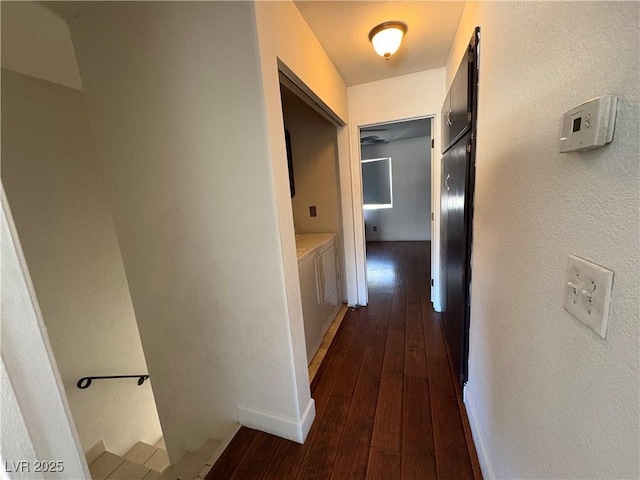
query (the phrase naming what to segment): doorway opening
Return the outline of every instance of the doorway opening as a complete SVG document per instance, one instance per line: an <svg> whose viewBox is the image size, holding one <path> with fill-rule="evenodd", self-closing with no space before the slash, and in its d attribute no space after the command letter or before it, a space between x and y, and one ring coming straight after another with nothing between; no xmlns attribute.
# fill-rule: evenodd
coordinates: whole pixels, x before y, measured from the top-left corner
<svg viewBox="0 0 640 480"><path fill-rule="evenodd" d="M378 255L370 256L369 252L379 247L381 242L417 242L422 247L430 249L432 236L431 219L431 179L433 151L433 120L430 116L363 126L359 129L360 145L360 166L362 182L362 212L364 225L366 274L368 288L392 288L391 282L395 282L395 276L389 273L389 265L385 264L384 258Z"/></svg>
<svg viewBox="0 0 640 480"><path fill-rule="evenodd" d="M295 230L295 238L306 350L310 382L314 378L326 354L346 310L343 281L345 265L341 246L343 242L343 225L338 157L337 125L335 120L281 72L280 79L280 88L289 174L291 205Z"/></svg>

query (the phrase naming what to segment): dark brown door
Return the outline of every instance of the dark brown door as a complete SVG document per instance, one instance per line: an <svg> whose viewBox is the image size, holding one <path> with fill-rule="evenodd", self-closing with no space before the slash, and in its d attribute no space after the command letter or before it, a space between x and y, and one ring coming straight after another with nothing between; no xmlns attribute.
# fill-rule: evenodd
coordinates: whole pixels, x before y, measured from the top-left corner
<svg viewBox="0 0 640 480"><path fill-rule="evenodd" d="M468 252L467 239L468 198L467 198L470 162L470 133L467 133L446 152L442 160L442 179L441 212L442 231L441 243L443 252L444 306L442 317L442 324L454 371L461 383L466 379L467 371L468 326L467 305L468 284L467 271Z"/></svg>
<svg viewBox="0 0 640 480"><path fill-rule="evenodd" d="M471 263L473 203L475 176L475 155L478 79L478 67L477 56L480 31L477 27L453 81L443 109L443 128L448 136L449 143L443 147L441 198L441 288L442 324L452 367L461 385L467 382L469 339Z"/></svg>

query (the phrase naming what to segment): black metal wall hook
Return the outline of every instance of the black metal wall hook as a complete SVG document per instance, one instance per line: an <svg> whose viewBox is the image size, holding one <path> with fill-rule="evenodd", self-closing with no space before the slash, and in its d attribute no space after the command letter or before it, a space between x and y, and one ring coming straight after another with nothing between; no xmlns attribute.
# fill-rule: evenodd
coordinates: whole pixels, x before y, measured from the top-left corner
<svg viewBox="0 0 640 480"><path fill-rule="evenodd" d="M130 375L108 376L96 376L84 377L80 379L77 383L77 387L80 389L86 389L91 385L93 380L98 379L105 379L128 378L138 378L137 385L142 385L149 378L149 374L142 374L138 375Z"/></svg>

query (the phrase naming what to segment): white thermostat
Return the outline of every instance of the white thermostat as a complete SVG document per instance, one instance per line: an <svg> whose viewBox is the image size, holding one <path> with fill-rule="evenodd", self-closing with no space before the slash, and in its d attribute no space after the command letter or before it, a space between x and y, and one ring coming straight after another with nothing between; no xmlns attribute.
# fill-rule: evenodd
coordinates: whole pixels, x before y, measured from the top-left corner
<svg viewBox="0 0 640 480"><path fill-rule="evenodd" d="M617 97L612 95L603 95L585 102L563 114L560 149L560 153L585 150L597 148L611 142L613 138L617 105Z"/></svg>

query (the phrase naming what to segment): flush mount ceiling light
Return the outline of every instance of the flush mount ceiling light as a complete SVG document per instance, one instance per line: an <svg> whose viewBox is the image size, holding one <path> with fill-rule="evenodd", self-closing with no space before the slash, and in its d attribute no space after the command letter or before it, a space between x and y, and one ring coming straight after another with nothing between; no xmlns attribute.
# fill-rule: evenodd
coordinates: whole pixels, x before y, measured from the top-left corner
<svg viewBox="0 0 640 480"><path fill-rule="evenodd" d="M400 46L404 35L407 31L407 24L400 21L388 21L375 26L369 33L369 41L371 41L376 52L381 56L388 60L389 56L396 52Z"/></svg>

